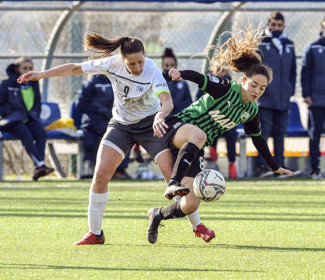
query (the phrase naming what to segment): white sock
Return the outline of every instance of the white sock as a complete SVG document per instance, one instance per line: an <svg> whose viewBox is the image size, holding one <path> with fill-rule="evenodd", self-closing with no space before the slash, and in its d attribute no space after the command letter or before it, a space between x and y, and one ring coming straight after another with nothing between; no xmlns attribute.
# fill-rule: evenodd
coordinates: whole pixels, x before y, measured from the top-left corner
<svg viewBox="0 0 325 280"><path fill-rule="evenodd" d="M200 223L201 225L200 215L198 210L197 210L192 213L186 216L188 219L191 225L192 229L195 229ZM182 198L180 196L176 196L173 198L177 201L178 201Z"/></svg>
<svg viewBox="0 0 325 280"><path fill-rule="evenodd" d="M198 210L197 210L192 213L193 214L187 215L187 217L192 227L192 229L195 229L200 223L201 225L200 215Z"/></svg>
<svg viewBox="0 0 325 280"><path fill-rule="evenodd" d="M99 235L101 232L102 226L102 222L106 206L108 202L109 196L109 192L103 193L94 193L90 191L89 198L88 215L88 219L89 231L95 234L95 235Z"/></svg>

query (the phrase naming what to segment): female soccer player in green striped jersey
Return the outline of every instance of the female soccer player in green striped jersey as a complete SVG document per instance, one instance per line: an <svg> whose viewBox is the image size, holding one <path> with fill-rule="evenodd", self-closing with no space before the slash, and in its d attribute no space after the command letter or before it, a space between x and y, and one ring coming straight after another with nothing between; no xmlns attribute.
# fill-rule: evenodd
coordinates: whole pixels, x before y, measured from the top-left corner
<svg viewBox="0 0 325 280"><path fill-rule="evenodd" d="M215 137L242 123L246 133L250 135L255 146L272 170L276 173L293 175L292 171L282 168L275 162L263 137L260 132L258 107L255 102L264 92L266 87L272 80L272 70L261 63L261 58L258 52L258 46L261 40L259 30L255 30L249 25L245 31L241 31L225 42L220 48L213 46L211 47L218 49L218 53L210 60L210 69L217 67L239 72L244 74L240 83L201 74L192 70L179 71L173 68L168 73L174 81L185 79L196 83L206 93L197 101L186 108L167 123L169 128L163 138L173 152L176 159L171 179L165 193L166 198L171 199L177 195L183 197L168 206L160 208L153 208L148 211L149 218L148 239L150 243L156 243L160 221L174 218L183 217L198 209L200 201L193 192L193 181L195 177L203 168L204 147L212 143ZM212 239L215 235L211 229L211 234L205 234Z"/></svg>

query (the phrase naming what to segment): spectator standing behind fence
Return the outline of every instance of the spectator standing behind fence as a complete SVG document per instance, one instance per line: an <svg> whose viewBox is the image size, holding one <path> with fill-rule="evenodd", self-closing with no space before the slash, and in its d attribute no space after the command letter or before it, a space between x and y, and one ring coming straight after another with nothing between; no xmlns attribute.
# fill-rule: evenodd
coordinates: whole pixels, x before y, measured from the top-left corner
<svg viewBox="0 0 325 280"><path fill-rule="evenodd" d="M237 133L236 128L233 128L223 133L225 138L227 147L227 155L229 164L228 169L228 178L237 178L237 172L235 163L236 157L236 147ZM216 137L213 142L213 144L209 146L209 156L208 160L209 164L209 168L211 163L215 166L213 167L217 169L216 162L218 158L217 147L218 137ZM229 73L226 69L222 70L215 68L211 71L208 71L208 75L213 81L213 77L221 78L230 80L232 79ZM200 89L198 89L196 95L196 101L205 93Z"/></svg>
<svg viewBox="0 0 325 280"><path fill-rule="evenodd" d="M39 87L39 83L36 81L32 81L20 84L17 82L17 78L23 74L33 70L33 63L30 58L20 57L14 64L10 64L7 68L6 71L9 77L1 83L0 92L0 131L4 131L9 132L21 141L26 151L32 160L35 166L33 180L36 181L41 177L49 174L54 171L54 169L46 166L44 162L46 138L46 133L40 120L41 104L41 97Z"/></svg>
<svg viewBox="0 0 325 280"><path fill-rule="evenodd" d="M84 133L83 142L85 153L84 159L85 171L83 178L92 178L93 176L96 160L96 154L102 138L107 128L109 120L112 118L112 111L114 100L114 94L110 80L104 75L94 75L91 79L84 84L78 94L77 109L83 113L81 120L81 128ZM114 174L113 179L132 179L126 172L126 168L128 167L129 160L129 156L126 156Z"/></svg>
<svg viewBox="0 0 325 280"><path fill-rule="evenodd" d="M325 17L321 22L321 28L319 36L316 40L306 46L304 52L302 66L301 76L302 94L304 98L304 102L309 106L308 120L309 144L309 148L312 172L311 170L311 179L322 179L320 164L320 139L325 118Z"/></svg>
<svg viewBox="0 0 325 280"><path fill-rule="evenodd" d="M260 110L260 119L262 135L266 140L272 136L274 145L274 156L275 160L280 166L284 166L284 140L288 118L288 113L290 106L290 97L295 94L296 71L296 60L294 47L294 43L288 39L285 30L285 20L283 15L278 11L273 11L269 17L265 31L265 37L260 45L260 50L262 54L263 63L269 66L273 71L273 80L267 88L265 92L257 102ZM268 169L263 159L259 156L259 175L262 177L272 176L273 175L280 178L287 175L275 174Z"/></svg>
<svg viewBox="0 0 325 280"><path fill-rule="evenodd" d="M169 70L172 68L177 68L177 59L172 49L170 48L165 48L164 52L162 56L162 63L163 75L167 82L168 87L170 91L173 101L174 107L170 115L171 116L181 111L192 103L192 100L190 92L189 87L186 81L172 81L168 74Z"/></svg>

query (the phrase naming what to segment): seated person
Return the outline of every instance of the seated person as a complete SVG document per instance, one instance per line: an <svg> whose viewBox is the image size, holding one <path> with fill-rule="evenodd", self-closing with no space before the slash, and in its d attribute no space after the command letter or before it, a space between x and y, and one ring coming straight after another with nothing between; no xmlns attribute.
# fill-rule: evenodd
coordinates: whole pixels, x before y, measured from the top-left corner
<svg viewBox="0 0 325 280"><path fill-rule="evenodd" d="M33 70L33 64L32 59L21 57L14 64L10 64L6 70L9 77L1 83L0 92L0 131L4 131L9 132L21 141L24 147L34 164L35 168L33 179L35 182L41 177L49 174L54 171L54 169L46 166L44 162L46 138L46 133L42 123L40 120L41 104L41 99L38 81L32 81L20 84L17 82L17 78L23 74Z"/></svg>

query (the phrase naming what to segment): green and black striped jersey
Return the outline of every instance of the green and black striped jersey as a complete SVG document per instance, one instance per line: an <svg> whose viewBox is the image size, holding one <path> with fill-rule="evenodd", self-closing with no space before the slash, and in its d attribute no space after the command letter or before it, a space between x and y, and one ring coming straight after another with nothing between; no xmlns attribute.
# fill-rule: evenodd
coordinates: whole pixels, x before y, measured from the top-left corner
<svg viewBox="0 0 325 280"><path fill-rule="evenodd" d="M207 134L207 140L205 145L210 145L215 137L220 135L225 131L230 129L242 123L246 133L252 136L252 142L258 151L272 170L275 171L279 169L279 165L274 160L272 156L265 140L261 134L259 122L259 111L255 102L244 103L241 94L242 89L241 85L226 79L220 79L216 77L204 75L191 70L180 71L182 79L191 81L198 84L201 89L206 92L200 99L176 115L177 118L186 123L190 123L199 127Z"/></svg>
<svg viewBox="0 0 325 280"><path fill-rule="evenodd" d="M215 96L209 94L205 94L199 99L186 108L176 116L184 122L190 123L199 127L207 134L207 140L206 145L212 144L214 138L220 135L226 131L240 124L247 123L254 119L258 114L258 108L256 102L249 102L244 104L241 94L241 85L229 80L215 78L215 77L209 78L213 80L214 86L218 86L219 95ZM208 78L205 74L205 82L201 89L205 92L208 81ZM260 131L254 131L256 132L250 135L259 136Z"/></svg>

